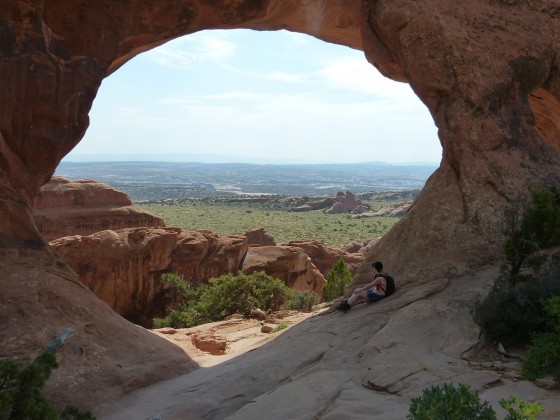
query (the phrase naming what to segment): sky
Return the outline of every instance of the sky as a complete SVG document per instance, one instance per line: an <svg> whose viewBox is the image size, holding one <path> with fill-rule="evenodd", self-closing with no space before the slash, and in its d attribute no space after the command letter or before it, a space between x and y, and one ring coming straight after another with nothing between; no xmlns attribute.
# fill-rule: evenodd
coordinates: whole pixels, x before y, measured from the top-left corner
<svg viewBox="0 0 560 420"><path fill-rule="evenodd" d="M363 52L324 42L310 36L286 31L262 32L247 30L215 30L200 32L177 39L137 56L103 81L90 113L90 126L83 139L64 161L107 160L176 160L208 162L289 163L346 163L372 161L392 163L440 163L441 147L433 121L427 109L407 85L383 77L365 58Z"/></svg>

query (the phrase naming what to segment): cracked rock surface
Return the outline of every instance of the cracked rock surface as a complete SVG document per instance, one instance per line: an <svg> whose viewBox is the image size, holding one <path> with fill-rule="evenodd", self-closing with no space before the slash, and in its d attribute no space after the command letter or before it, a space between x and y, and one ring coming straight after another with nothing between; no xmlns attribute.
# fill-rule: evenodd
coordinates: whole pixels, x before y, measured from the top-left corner
<svg viewBox="0 0 560 420"><path fill-rule="evenodd" d="M199 369L188 374L129 394L121 400L103 407L100 417L110 419L148 418L159 416L166 419L177 418L245 419L265 417L271 419L320 419L406 418L411 398L418 396L425 387L446 382L465 383L478 390L482 399L490 401L499 412L498 400L511 395L523 396L526 401L538 400L545 409L546 418L555 418L560 412L557 402L558 393L539 388L528 381L511 379L492 368L470 363L467 357L473 353L479 337L479 331L470 314L477 299L486 293L489 281L498 271L490 269L456 279L435 281L406 290L400 290L391 298L375 304L358 305L347 313L335 312L313 317L291 328L272 342L219 365Z"/></svg>

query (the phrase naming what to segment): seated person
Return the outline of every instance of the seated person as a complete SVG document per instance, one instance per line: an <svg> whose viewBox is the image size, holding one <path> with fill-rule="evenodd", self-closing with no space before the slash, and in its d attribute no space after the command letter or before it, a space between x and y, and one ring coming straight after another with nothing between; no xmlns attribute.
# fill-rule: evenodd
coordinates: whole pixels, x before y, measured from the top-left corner
<svg viewBox="0 0 560 420"><path fill-rule="evenodd" d="M387 283L383 273L382 274L383 264L378 261L372 264L376 272L374 279L372 282L360 288L355 289L349 299L344 301L337 306L336 308L345 312L349 310L355 304L363 301L367 298L371 302L375 302L384 299L387 288Z"/></svg>

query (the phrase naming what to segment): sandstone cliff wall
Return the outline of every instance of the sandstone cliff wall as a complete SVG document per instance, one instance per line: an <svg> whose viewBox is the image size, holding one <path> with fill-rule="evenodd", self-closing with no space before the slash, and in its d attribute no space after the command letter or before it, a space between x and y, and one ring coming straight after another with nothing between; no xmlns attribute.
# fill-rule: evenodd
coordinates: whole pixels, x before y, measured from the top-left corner
<svg viewBox="0 0 560 420"><path fill-rule="evenodd" d="M74 235L89 235L104 230L114 230L137 227L164 227L164 221L150 213L133 204L127 195L105 184L92 180L82 180L70 181L60 177L54 177L42 187L37 196L33 210L33 216L39 230L45 239L49 240Z"/></svg>
<svg viewBox="0 0 560 420"><path fill-rule="evenodd" d="M81 282L85 285L98 297L120 315L140 325L151 326L152 318L166 314L166 305L175 302L176 295L166 295L164 284L160 281L161 273L169 272L182 276L195 283L205 282L210 278L237 271L247 251L247 245L245 237L221 237L211 232L203 231L183 231L177 228L135 228L115 231L111 230L102 231L88 236L70 236L51 241L50 245L68 264L78 275Z"/></svg>

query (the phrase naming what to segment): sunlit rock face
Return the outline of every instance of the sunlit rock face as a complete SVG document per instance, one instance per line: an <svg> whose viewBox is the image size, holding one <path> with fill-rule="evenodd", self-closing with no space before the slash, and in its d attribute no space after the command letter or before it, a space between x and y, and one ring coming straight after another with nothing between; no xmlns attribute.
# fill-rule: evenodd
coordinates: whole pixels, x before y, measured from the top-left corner
<svg viewBox="0 0 560 420"><path fill-rule="evenodd" d="M247 274L257 273L263 271L270 276L284 281L287 286L299 291L311 291L320 296L323 296L323 286L326 282L325 278L313 263L310 257L304 253L302 249L294 246L278 245L280 246L255 246L249 247L247 254L243 262L242 271Z"/></svg>
<svg viewBox="0 0 560 420"><path fill-rule="evenodd" d="M36 199L33 211L34 220L40 232L47 241L73 235L89 235L104 230L114 230L137 227L164 227L164 221L134 204L127 195L105 184L92 180L82 180L70 181L60 177L54 177L42 187Z"/></svg>
<svg viewBox="0 0 560 420"><path fill-rule="evenodd" d="M460 2L452 0L321 0L313 1L285 0L149 1L145 0L113 1L57 0L34 2L27 0L5 0L0 3L0 227L0 262L4 274L1 290L6 300L16 293L13 281L26 282L26 273L45 272L62 283L77 277L51 252L36 227L31 212L35 196L43 184L49 180L61 159L79 142L88 126L88 113L102 80L132 57L176 37L211 28L288 29L365 51L365 58L390 79L408 82L433 115L443 149L441 164L405 217L372 249L354 280L359 283L368 279L371 260L380 259L402 284L423 282L431 278L465 272L495 260L501 238L500 216L506 207L528 196L532 188L556 182L559 172L558 123L560 94L558 2L554 0L467 0ZM22 312L38 314L32 319L48 328L40 342L44 345L57 329L67 325L64 316L46 310L55 297L43 293L40 302L20 301L3 314L15 331L30 330L32 320L18 315ZM152 356L113 349L116 364L123 366L149 366ZM102 319L103 307L95 301L95 329L109 329ZM99 362L102 351L82 364L85 370ZM87 292L59 286L57 300L65 294ZM22 341L20 351L36 349L36 342ZM108 348L110 339L99 334L98 348ZM119 377L113 371L105 380L119 383ZM76 323L85 322L73 308L71 313ZM128 343L126 326L122 326L121 342ZM0 334L0 342L7 343L6 328ZM64 350L79 351L71 342ZM140 383L128 376L130 387ZM38 282L36 288L48 287Z"/></svg>
<svg viewBox="0 0 560 420"><path fill-rule="evenodd" d="M167 315L167 307L175 302L178 297L161 282L161 273L172 273L182 277L195 284L199 284L224 274L237 272L247 251L246 238L241 236L222 237L207 231L184 231L178 228L133 228L117 230L106 230L87 236L78 235L60 238L50 242L51 247L60 255L79 276L80 281L116 312L135 323L147 327L151 326L153 318Z"/></svg>

